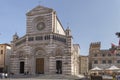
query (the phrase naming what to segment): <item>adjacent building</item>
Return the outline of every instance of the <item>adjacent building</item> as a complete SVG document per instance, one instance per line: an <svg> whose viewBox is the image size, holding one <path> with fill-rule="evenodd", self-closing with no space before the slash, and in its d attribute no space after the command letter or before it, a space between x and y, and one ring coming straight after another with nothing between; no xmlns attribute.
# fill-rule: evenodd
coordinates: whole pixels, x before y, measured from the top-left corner
<svg viewBox="0 0 120 80"><path fill-rule="evenodd" d="M10 69L11 67L10 72L16 74L21 74L26 73L34 75L35 74L61 74L74 75L78 75L79 73L79 54L80 49L78 44L73 44L73 39L71 33L71 31L68 26L67 30L66 28L65 30L57 16L56 11L53 10L53 9L41 6L38 6L33 9L29 11L26 15L26 33L23 37L19 37L17 34L17 32L13 37L13 39L11 44L12 48L12 52L10 58Z"/></svg>
<svg viewBox="0 0 120 80"><path fill-rule="evenodd" d="M89 69L96 67L96 66L103 69L106 69L113 65L114 65L120 68L120 46L118 46L112 45L110 49L101 49L101 43L99 42L94 42L96 43L92 43L90 44L89 53Z"/></svg>
<svg viewBox="0 0 120 80"><path fill-rule="evenodd" d="M5 72L9 72L9 58L11 51L11 46L8 44L0 44L0 73Z"/></svg>
<svg viewBox="0 0 120 80"><path fill-rule="evenodd" d="M88 69L89 67L88 62L89 64L88 56L84 56L80 55L79 60L79 64L80 62L79 67L79 73L82 74L88 74Z"/></svg>

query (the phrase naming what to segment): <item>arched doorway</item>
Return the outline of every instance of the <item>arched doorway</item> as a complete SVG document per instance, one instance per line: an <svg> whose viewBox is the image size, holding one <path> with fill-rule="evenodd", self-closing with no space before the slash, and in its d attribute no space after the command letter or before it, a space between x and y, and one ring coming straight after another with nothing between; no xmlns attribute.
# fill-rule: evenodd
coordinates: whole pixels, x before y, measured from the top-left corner
<svg viewBox="0 0 120 80"><path fill-rule="evenodd" d="M44 58L36 58L36 73L39 74L44 74Z"/></svg>
<svg viewBox="0 0 120 80"><path fill-rule="evenodd" d="M63 62L62 64L63 51L61 48L57 48L55 51L56 61L56 73L58 74L62 74L62 68L63 64L62 66Z"/></svg>
<svg viewBox="0 0 120 80"><path fill-rule="evenodd" d="M24 72L24 61L21 61L20 64L20 74L23 74Z"/></svg>
<svg viewBox="0 0 120 80"><path fill-rule="evenodd" d="M55 73L59 74L62 74L62 61L61 60L57 60L56 63L56 68L57 72Z"/></svg>
<svg viewBox="0 0 120 80"><path fill-rule="evenodd" d="M26 56L24 51L20 51L18 52L19 54L18 53L19 58L19 62L20 60L19 65L19 72L20 74L24 74L25 70L25 60L24 59Z"/></svg>
<svg viewBox="0 0 120 80"><path fill-rule="evenodd" d="M46 57L45 52L42 48L37 48L35 54L35 61L36 65L35 63L36 69L35 68L36 74L44 74L45 72L45 55Z"/></svg>

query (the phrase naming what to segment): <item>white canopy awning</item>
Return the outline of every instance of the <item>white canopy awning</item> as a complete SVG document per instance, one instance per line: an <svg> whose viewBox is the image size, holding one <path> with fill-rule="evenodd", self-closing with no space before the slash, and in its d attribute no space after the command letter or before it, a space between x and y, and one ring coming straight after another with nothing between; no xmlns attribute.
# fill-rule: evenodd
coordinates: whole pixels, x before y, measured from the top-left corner
<svg viewBox="0 0 120 80"><path fill-rule="evenodd" d="M115 65L114 65L109 68L105 70L119 70L120 68L116 67Z"/></svg>
<svg viewBox="0 0 120 80"><path fill-rule="evenodd" d="M98 70L102 70L102 69L96 66L97 67L95 67L92 69L90 70L94 71Z"/></svg>

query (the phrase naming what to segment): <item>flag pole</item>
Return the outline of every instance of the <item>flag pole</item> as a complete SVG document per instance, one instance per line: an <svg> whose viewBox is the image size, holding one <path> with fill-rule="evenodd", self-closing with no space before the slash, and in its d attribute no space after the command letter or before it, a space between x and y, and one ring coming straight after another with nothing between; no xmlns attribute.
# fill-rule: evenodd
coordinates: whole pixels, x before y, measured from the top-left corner
<svg viewBox="0 0 120 80"><path fill-rule="evenodd" d="M116 32L116 34L119 39L118 47L119 45L120 47L120 32Z"/></svg>

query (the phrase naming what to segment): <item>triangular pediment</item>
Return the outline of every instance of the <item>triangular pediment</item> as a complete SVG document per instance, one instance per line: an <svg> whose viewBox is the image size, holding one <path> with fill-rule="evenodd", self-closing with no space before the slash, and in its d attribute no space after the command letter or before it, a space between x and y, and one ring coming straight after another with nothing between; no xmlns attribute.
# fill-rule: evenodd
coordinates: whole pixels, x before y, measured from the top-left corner
<svg viewBox="0 0 120 80"><path fill-rule="evenodd" d="M49 13L53 11L53 9L42 6L38 5L40 6L38 6L34 8L25 15L31 16L30 15L42 14Z"/></svg>

